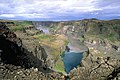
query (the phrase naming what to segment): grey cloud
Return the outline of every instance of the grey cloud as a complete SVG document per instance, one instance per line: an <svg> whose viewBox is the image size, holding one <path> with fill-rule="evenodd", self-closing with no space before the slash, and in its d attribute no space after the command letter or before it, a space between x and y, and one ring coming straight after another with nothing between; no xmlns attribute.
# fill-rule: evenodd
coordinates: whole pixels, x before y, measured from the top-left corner
<svg viewBox="0 0 120 80"><path fill-rule="evenodd" d="M0 14L5 14L7 14L3 16L9 17L7 15L11 14L17 18L22 19L22 18L26 19L31 17L32 20L32 18L36 19L42 19L44 17L47 19L53 19L57 20L59 19L64 20L69 19L67 20L76 19L90 18L94 17L99 18L103 18L105 17L106 19L110 18L114 18L118 17L119 19L120 9L120 0L105 0L107 1L101 0L73 0L75 1L69 0L19 0L21 1L15 0L1 0L0 3ZM1 15L0 16L0 18L4 18ZM27 15L28 14L30 15ZM35 18L34 17L35 15Z"/></svg>

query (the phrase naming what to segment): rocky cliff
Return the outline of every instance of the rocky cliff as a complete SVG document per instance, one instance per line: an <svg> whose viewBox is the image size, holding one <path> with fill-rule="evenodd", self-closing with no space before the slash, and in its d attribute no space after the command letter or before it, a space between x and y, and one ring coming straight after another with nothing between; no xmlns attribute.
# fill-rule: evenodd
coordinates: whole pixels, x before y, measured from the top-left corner
<svg viewBox="0 0 120 80"><path fill-rule="evenodd" d="M76 21L72 21L58 22L54 22L48 23L50 22L46 23L48 22L33 22L36 24L40 24L38 25L44 26L44 25L48 27L50 27L50 31L53 33L56 33L65 34L69 31L71 31L74 35L77 38L82 42L88 45L96 45L99 49L99 46L103 46L103 47L105 50L109 48L110 51L113 51L120 52L120 45L119 47L120 43L119 45L120 37L120 20L112 20L106 21L102 20L90 19L86 19L84 20ZM100 49L102 49L101 47Z"/></svg>
<svg viewBox="0 0 120 80"><path fill-rule="evenodd" d="M36 80L47 80L56 79L54 78L63 80L64 78L62 74L55 72L54 71L49 69L46 65L47 54L46 53L43 47L39 45L35 45L35 47L32 51L31 49L30 51L31 47L28 47L27 44L24 39L18 38L18 33L17 35L13 32L9 30L9 28L5 25L9 23L4 22L0 22L0 79L4 79L4 80L8 79L13 80L31 80L29 79Z"/></svg>
<svg viewBox="0 0 120 80"><path fill-rule="evenodd" d="M78 79L77 75L76 77L72 75L77 73L78 75L78 76L83 73L80 72L85 72L85 74L87 70L89 74L87 75L90 77L79 78L83 80L87 78L90 80L94 79L95 80L97 80L97 77L99 77L99 79L114 79L114 78L118 79L119 72L120 61L119 63L120 58L119 53L120 55L120 20L104 20L88 19L84 19L86 20L72 21L56 22L52 22L48 24L44 22L45 23L39 22L41 23L37 22L39 25L44 25L51 28L50 29L50 30L52 34L56 34L73 35L72 37L78 40L80 42L76 42L79 44L79 43L83 44L88 47L90 53L82 62L84 66L84 68L80 68L80 70L78 70L79 68L77 70L73 71L73 74L72 73L70 74L73 78L74 79ZM118 70L117 74L116 75L111 75L111 78L110 75L111 74L113 74L116 69ZM102 76L102 73L106 73L104 74ZM110 67L109 69L106 67ZM109 59L109 60L106 59L110 58ZM90 72L92 71L93 73ZM101 77L104 76L103 78ZM91 76L92 74L92 78ZM105 67L107 68L104 68ZM84 71L81 71L82 70ZM96 79L95 78L96 76Z"/></svg>

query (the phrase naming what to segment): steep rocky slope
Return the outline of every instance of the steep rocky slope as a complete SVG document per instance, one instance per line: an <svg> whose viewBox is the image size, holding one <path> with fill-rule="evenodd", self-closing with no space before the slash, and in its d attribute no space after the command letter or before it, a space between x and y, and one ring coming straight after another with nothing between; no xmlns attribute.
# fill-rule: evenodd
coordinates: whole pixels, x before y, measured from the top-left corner
<svg viewBox="0 0 120 80"><path fill-rule="evenodd" d="M32 42L33 39L27 34L21 34L17 32L16 31L16 35L14 32L10 31L6 25L7 24L9 24L5 22L0 22L0 79L4 80L8 79L13 80L45 80L50 80L57 79L64 80L64 78L63 74L55 72L47 67L45 61L47 57L47 55L44 49L41 45L35 42L38 40L36 40ZM17 37L19 36L21 35L21 36L21 38L19 38ZM30 45L34 45L35 46L30 46ZM22 38L22 35L25 36L23 37ZM30 49L34 48L33 49L33 50ZM25 39L21 39L23 38L24 38ZM39 56L38 54L39 51Z"/></svg>

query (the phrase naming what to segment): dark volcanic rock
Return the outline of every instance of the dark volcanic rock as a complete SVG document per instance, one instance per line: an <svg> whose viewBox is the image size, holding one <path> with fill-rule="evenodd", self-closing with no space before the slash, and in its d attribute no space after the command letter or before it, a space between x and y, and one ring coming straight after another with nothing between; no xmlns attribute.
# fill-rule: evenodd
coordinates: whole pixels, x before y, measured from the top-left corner
<svg viewBox="0 0 120 80"><path fill-rule="evenodd" d="M120 66L119 68L120 64L120 61L114 58L108 57L104 58L106 57L102 58L97 59L99 60L94 61L92 65L90 66L89 67L89 68L84 67L80 67L73 69L69 75L70 79L73 80L81 79L82 80L119 80L120 78L120 74L119 76L120 72Z"/></svg>
<svg viewBox="0 0 120 80"><path fill-rule="evenodd" d="M62 74L55 72L51 70L46 67L47 68L43 67L45 66L45 65L44 61L45 61L46 60L46 56L45 54L43 59L45 60L43 61L36 56L34 56L32 52L28 51L22 42L23 41L19 38L17 36L15 33L10 31L4 23L5 22L0 22L0 79L3 80L1 79L6 80L6 79L15 80L31 80L29 79L34 80L51 80L56 79L63 80L65 79L60 76L64 76ZM41 45L37 51L39 51L39 50L43 53L45 53L44 47L43 49ZM44 66L42 65L44 64Z"/></svg>

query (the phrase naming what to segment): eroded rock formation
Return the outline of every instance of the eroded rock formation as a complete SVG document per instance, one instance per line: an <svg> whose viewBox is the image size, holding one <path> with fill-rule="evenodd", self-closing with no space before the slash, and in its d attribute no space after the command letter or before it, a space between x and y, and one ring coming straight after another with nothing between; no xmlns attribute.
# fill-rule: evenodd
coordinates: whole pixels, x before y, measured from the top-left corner
<svg viewBox="0 0 120 80"><path fill-rule="evenodd" d="M43 63L47 60L46 59L47 56L44 55L45 51L43 47L42 49L42 46L39 47L39 51L38 49L36 53L37 56L34 56L34 52L32 52L28 51L26 47L23 43L21 39L17 37L17 35L13 32L10 31L4 23L5 22L0 22L0 79L20 80L31 80L29 79L36 80L46 80L50 79L52 80L56 78L60 80L64 80L64 77L62 77L63 75L59 73L57 73L51 70L44 66L47 64ZM38 57L38 53L42 53L41 58ZM42 52L39 52L40 51Z"/></svg>

